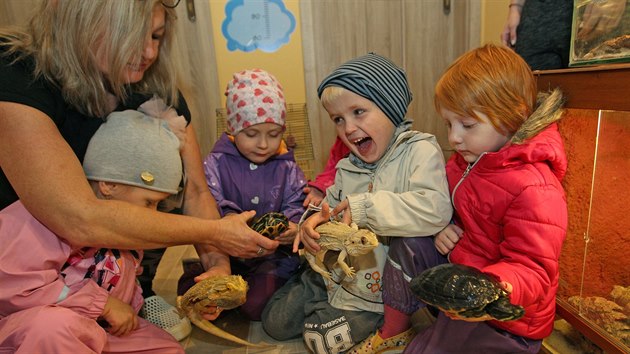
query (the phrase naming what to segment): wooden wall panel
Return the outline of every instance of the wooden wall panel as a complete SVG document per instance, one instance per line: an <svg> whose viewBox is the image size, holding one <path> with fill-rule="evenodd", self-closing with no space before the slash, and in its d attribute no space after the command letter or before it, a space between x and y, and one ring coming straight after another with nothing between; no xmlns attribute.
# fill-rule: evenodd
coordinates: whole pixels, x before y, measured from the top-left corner
<svg viewBox="0 0 630 354"><path fill-rule="evenodd" d="M414 129L430 133L436 136L446 155L450 155L451 148L448 144L446 127L435 110L433 104L434 86L450 63L466 51L479 45L479 17L480 7L477 2L469 1L450 1L451 7L449 12L444 11L444 1L420 1L406 0L404 9L405 21L405 35L406 69L411 81L414 94L409 116L414 119Z"/></svg>
<svg viewBox="0 0 630 354"><path fill-rule="evenodd" d="M443 11L444 0L360 0L346 1L324 0L302 0L301 9L307 103L312 133L316 164L321 169L325 164L336 133L317 97L316 88L323 78L333 69L345 61L372 51L388 57L406 70L414 96L408 116L414 119L414 128L437 135L444 150L449 150L444 125L433 109L433 90L435 83L448 64L465 51L479 45L479 28L480 0L450 1L451 9L448 14Z"/></svg>
<svg viewBox="0 0 630 354"><path fill-rule="evenodd" d="M8 25L15 26L20 26L26 24L34 10L38 8L42 0L0 0L0 26L4 26Z"/></svg>

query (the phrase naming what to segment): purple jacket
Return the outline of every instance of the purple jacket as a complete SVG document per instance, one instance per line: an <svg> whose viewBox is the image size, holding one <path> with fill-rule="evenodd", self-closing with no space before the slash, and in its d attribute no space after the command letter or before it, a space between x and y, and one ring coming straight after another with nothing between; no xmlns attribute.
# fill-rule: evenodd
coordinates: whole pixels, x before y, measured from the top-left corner
<svg viewBox="0 0 630 354"><path fill-rule="evenodd" d="M261 165L254 164L241 155L232 141L224 133L215 144L212 150L204 160L204 169L207 183L219 207L222 216L231 213L239 213L250 210L255 210L257 218L268 212L281 212L291 221L297 223L304 211L302 204L305 197L303 190L307 181L304 174L295 162L294 155L292 151L274 156Z"/></svg>

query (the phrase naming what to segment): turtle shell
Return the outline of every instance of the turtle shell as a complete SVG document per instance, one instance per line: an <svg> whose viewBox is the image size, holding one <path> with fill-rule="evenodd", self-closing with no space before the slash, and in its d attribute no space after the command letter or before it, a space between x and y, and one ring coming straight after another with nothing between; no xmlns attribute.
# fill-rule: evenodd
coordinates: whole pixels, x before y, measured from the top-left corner
<svg viewBox="0 0 630 354"><path fill-rule="evenodd" d="M275 212L269 212L256 219L250 227L255 231L266 237L273 239L279 235L283 232L288 229L289 223L288 218L281 213Z"/></svg>
<svg viewBox="0 0 630 354"><path fill-rule="evenodd" d="M413 279L410 286L415 295L426 303L437 307L444 311L456 313L462 317L481 317L488 314L487 304L492 304L501 298L500 304L505 304L503 299L507 300L507 294L496 279L489 275L481 272L475 268L459 264L452 264L448 263L428 269ZM508 314L504 317L511 319L520 318L523 314L522 307L510 305L514 308L507 307Z"/></svg>

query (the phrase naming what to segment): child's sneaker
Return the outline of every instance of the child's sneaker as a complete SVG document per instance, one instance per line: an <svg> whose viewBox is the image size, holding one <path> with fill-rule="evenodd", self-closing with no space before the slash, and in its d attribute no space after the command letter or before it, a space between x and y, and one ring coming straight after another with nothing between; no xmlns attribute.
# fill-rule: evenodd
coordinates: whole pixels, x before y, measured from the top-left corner
<svg viewBox="0 0 630 354"><path fill-rule="evenodd" d="M397 354L402 353L406 347L411 341L415 335L414 329L410 327L410 329L395 336L386 339L380 338L380 333L377 329L377 332L352 348L346 353L351 354L360 354L369 353L374 354L378 353Z"/></svg>
<svg viewBox="0 0 630 354"><path fill-rule="evenodd" d="M192 328L189 319L184 316L180 316L179 311L174 307L169 304L161 297L154 295L144 300L144 304L141 310L141 317L170 333L176 340L180 341L190 335Z"/></svg>

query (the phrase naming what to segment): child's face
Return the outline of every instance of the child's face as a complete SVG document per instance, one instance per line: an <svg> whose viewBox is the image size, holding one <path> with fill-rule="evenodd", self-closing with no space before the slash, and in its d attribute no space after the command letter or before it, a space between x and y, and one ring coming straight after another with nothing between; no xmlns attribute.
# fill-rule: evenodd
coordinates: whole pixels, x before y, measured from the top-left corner
<svg viewBox="0 0 630 354"><path fill-rule="evenodd" d="M393 136L395 129L394 125L375 103L348 90L345 90L333 100L324 105L331 119L335 123L338 136L344 143L358 158L367 163L373 163L378 161L385 153Z"/></svg>
<svg viewBox="0 0 630 354"><path fill-rule="evenodd" d="M475 112L483 120L479 121L471 117L467 117L461 116L447 109L442 109L440 113L446 124L448 129L448 137L449 143L467 162L472 163L476 161L483 152L495 152L505 145L510 138L502 133L496 130L483 113Z"/></svg>
<svg viewBox="0 0 630 354"><path fill-rule="evenodd" d="M110 183L112 187L109 191L110 198L114 200L124 201L138 206L156 210L159 202L165 199L169 196L169 193L156 191L134 186L117 183Z"/></svg>
<svg viewBox="0 0 630 354"><path fill-rule="evenodd" d="M261 164L276 154L282 140L283 133L283 129L280 125L273 123L261 123L249 127L241 131L234 137L234 141L237 148L248 160L256 164Z"/></svg>

